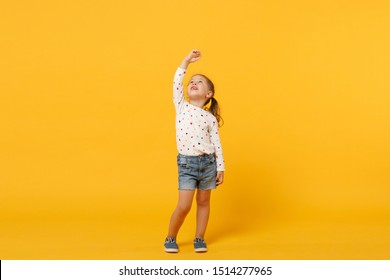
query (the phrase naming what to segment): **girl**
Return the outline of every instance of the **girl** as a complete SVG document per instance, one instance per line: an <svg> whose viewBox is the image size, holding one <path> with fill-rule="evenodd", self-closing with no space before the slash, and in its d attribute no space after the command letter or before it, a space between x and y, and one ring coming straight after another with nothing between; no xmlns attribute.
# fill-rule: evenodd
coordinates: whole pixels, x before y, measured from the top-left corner
<svg viewBox="0 0 390 280"><path fill-rule="evenodd" d="M211 190L224 181L224 162L218 129L221 120L218 104L214 97L214 85L206 76L199 74L192 76L187 89L189 102L184 99L183 82L187 67L201 58L201 52L197 50L192 50L189 55L185 57L175 74L173 88L173 98L176 111L176 136L177 148L179 153L177 159L179 175L179 197L177 206L171 217L168 234L164 246L166 252L175 253L179 251L176 239L179 230L191 208L193 198L196 190L197 213L196 222L196 232L194 242L194 252L206 252L207 248L204 238L210 210L210 200ZM209 109L205 107L211 102Z"/></svg>

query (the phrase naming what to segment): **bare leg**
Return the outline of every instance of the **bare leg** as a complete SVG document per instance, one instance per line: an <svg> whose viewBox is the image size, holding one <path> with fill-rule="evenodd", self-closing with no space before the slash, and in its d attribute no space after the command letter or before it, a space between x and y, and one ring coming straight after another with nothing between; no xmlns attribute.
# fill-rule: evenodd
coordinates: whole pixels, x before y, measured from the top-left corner
<svg viewBox="0 0 390 280"><path fill-rule="evenodd" d="M197 193L196 197L197 201L197 220L196 233L195 237L199 237L204 238L205 233L209 217L210 209L210 202L211 190L198 190Z"/></svg>
<svg viewBox="0 0 390 280"><path fill-rule="evenodd" d="M173 213L171 217L168 234L168 237L176 238L179 230L191 208L193 198L195 191L187 190L179 190L179 197L177 206Z"/></svg>

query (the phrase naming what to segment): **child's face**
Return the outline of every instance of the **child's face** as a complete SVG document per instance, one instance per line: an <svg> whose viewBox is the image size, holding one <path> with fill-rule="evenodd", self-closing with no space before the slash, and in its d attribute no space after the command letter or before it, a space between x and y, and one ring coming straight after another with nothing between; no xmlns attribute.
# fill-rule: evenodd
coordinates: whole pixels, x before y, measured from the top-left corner
<svg viewBox="0 0 390 280"><path fill-rule="evenodd" d="M191 79L188 86L188 95L191 100L196 100L194 99L201 100L206 100L212 97L212 93L209 88L207 82L207 80L203 77L199 75L194 75Z"/></svg>

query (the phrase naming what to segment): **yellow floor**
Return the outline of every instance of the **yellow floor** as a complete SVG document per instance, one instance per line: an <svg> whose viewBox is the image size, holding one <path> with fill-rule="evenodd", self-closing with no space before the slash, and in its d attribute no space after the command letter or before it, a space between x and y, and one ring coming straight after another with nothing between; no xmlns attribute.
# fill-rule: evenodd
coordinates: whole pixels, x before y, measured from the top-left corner
<svg viewBox="0 0 390 280"><path fill-rule="evenodd" d="M0 259L93 259L121 260L126 259L166 259L170 260L183 259L276 259L390 259L390 222L382 217L378 217L363 221L356 218L331 216L313 217L301 217L295 216L266 219L257 218L243 219L238 218L218 220L216 215L211 216L207 237L209 252L205 254L197 254L193 252L191 241L194 227L194 215L191 213L182 228L178 241L180 248L180 254L168 254L163 252L163 240L165 236L169 211L165 210L138 221L135 216L109 217L80 220L62 218L55 221L35 218L27 220L3 221L0 233Z"/></svg>

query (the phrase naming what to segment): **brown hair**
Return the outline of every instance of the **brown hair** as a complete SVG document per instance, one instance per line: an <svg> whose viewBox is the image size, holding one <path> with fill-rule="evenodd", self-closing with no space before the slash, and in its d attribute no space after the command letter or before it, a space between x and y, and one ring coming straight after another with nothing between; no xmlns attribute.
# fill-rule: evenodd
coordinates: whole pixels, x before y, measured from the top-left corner
<svg viewBox="0 0 390 280"><path fill-rule="evenodd" d="M218 122L218 126L221 127L224 123L224 122L220 114L220 108L217 101L214 97L215 92L215 88L213 82L206 76L202 74L197 74L192 76L199 76L203 77L206 81L209 89L213 94L212 97L208 99L204 105L205 109L215 116ZM211 102L210 106L207 109L206 105L207 105Z"/></svg>

